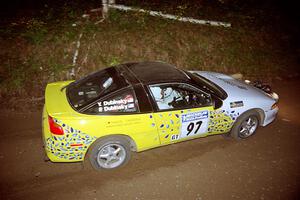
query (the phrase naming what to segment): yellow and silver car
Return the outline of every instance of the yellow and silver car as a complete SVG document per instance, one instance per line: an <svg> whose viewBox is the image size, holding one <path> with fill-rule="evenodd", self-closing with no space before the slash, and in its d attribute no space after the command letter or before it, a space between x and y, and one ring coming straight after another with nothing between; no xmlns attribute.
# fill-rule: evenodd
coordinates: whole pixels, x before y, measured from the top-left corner
<svg viewBox="0 0 300 200"><path fill-rule="evenodd" d="M52 162L74 162L89 159L92 166L96 169L110 169L122 166L130 159L131 151L139 152L144 150L205 136L217 134L223 134L238 139L245 139L254 134L259 125L265 126L274 120L278 111L277 103L278 99L274 93L257 88L244 82L223 74L199 71L185 71L168 64L159 62L142 62L138 63L128 63L115 66L96 72L76 81L67 81L51 83L47 85L45 93L45 104L43 112L43 138L47 155Z"/></svg>

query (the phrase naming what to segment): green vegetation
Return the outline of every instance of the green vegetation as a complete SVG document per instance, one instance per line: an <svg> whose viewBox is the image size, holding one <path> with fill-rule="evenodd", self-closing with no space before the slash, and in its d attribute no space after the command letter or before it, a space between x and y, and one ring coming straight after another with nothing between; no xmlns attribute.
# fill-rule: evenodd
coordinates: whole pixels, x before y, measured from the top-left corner
<svg viewBox="0 0 300 200"><path fill-rule="evenodd" d="M40 17L14 23L0 30L1 38L0 43L2 47L0 55L1 68L0 73L0 96L7 96L18 93L29 95L42 96L47 82L67 79L67 72L71 69L74 55L79 35L82 34L78 56L75 68L77 78L104 67L125 62L136 61L157 60L173 64L181 68L187 69L217 71L227 73L241 73L249 77L268 77L277 72L282 60L278 58L282 52L279 47L270 44L272 36L262 29L256 29L233 25L233 28L222 28L196 25L152 17L145 14L130 12L111 11L108 19L101 22L101 14L92 14L89 19L81 18L82 12L64 8L61 14L57 15L50 9ZM176 13L181 16L186 15L187 6L179 6Z"/></svg>

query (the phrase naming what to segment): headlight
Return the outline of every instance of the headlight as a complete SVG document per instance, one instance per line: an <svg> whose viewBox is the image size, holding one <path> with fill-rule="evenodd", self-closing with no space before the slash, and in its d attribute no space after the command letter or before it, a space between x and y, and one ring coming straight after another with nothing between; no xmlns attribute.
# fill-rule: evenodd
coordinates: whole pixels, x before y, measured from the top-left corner
<svg viewBox="0 0 300 200"><path fill-rule="evenodd" d="M279 98L278 94L277 94L274 92L273 92L270 94L273 99L277 101L275 102L278 102Z"/></svg>
<svg viewBox="0 0 300 200"><path fill-rule="evenodd" d="M278 108L277 102L273 104L271 108L271 110Z"/></svg>

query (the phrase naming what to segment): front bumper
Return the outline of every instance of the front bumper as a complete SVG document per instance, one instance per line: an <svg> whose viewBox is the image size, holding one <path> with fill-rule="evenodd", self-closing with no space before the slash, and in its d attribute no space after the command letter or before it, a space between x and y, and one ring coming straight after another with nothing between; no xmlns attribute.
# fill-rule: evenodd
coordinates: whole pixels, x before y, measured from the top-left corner
<svg viewBox="0 0 300 200"><path fill-rule="evenodd" d="M264 121L262 125L263 126L265 126L269 124L274 121L276 117L279 110L280 109L276 108L268 111L265 111L265 116Z"/></svg>

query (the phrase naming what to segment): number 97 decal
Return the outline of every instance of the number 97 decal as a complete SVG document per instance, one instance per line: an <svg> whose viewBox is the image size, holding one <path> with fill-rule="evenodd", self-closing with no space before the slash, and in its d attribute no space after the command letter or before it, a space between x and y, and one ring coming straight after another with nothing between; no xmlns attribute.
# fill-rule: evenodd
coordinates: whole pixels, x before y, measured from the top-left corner
<svg viewBox="0 0 300 200"><path fill-rule="evenodd" d="M203 134L207 132L208 121L209 119L208 115L208 111L199 111L201 112L196 112L192 113L184 114L181 116L181 120L182 124L181 125L181 131L180 138L186 138L184 137L194 136L199 134Z"/></svg>
<svg viewBox="0 0 300 200"><path fill-rule="evenodd" d="M194 122L190 122L190 123L187 127L188 134L187 132L186 136L189 136L191 134L197 134L197 131L198 133L200 127L202 123L202 121L199 121L195 123ZM196 123L196 128L195 126Z"/></svg>

